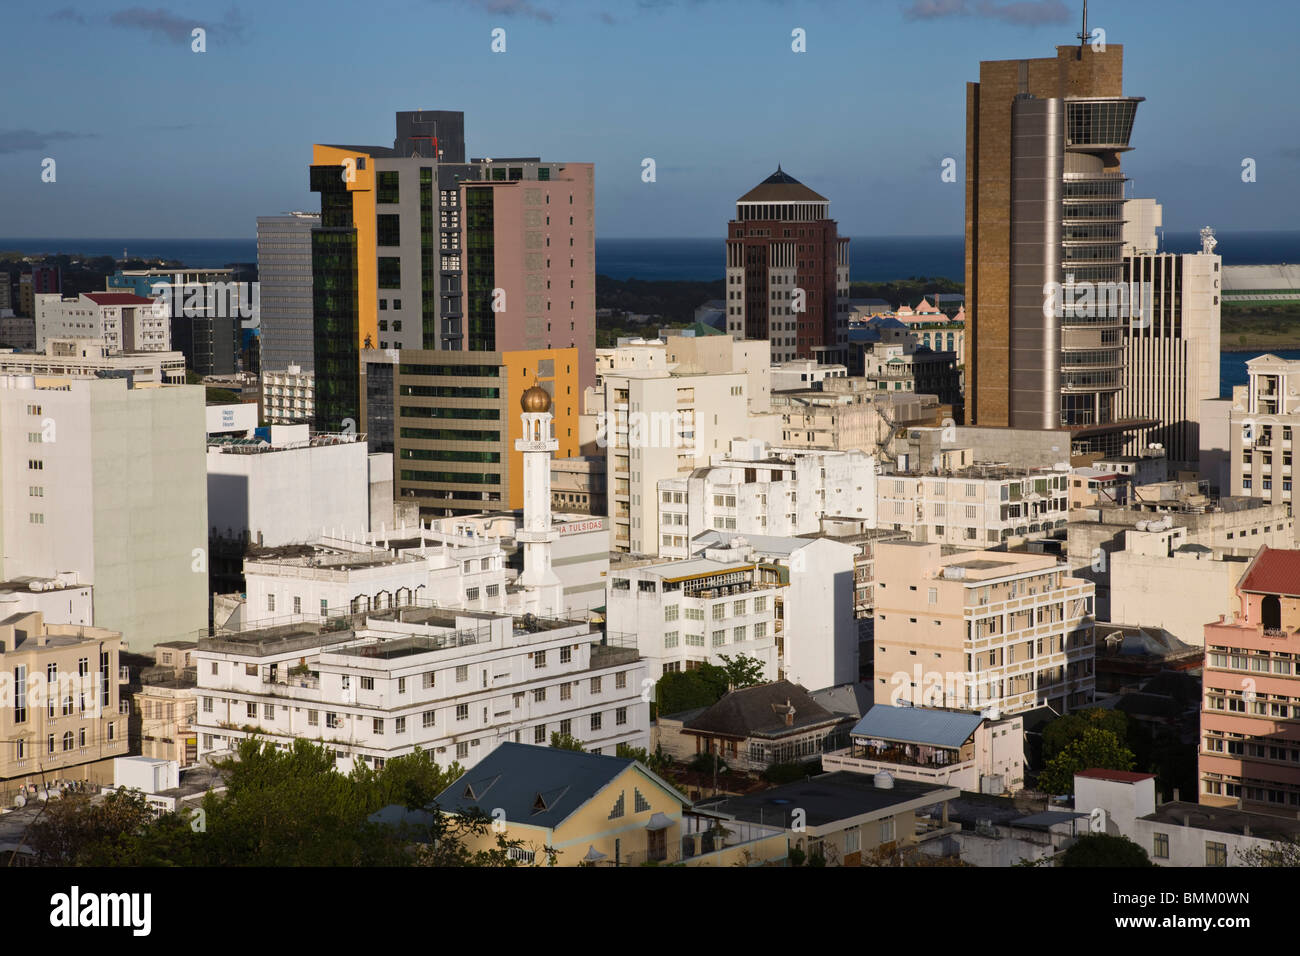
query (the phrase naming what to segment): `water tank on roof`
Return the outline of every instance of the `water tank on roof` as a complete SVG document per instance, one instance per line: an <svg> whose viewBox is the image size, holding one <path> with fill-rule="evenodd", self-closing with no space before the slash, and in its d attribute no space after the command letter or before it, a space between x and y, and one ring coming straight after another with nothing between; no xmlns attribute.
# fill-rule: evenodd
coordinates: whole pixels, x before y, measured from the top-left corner
<svg viewBox="0 0 1300 956"><path fill-rule="evenodd" d="M894 779L892 775L886 771L880 771L874 775L873 780L874 786L878 789L892 789L894 785Z"/></svg>

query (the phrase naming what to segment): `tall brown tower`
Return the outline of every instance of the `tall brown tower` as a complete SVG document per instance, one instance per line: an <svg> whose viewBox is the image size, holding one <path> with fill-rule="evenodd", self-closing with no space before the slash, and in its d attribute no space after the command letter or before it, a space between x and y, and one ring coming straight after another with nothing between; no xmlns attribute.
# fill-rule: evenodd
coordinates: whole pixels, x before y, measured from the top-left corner
<svg viewBox="0 0 1300 956"><path fill-rule="evenodd" d="M1059 46L1055 58L981 62L979 82L967 85L967 112L965 268L969 366L967 371L966 422L973 425L1071 429L1076 450L1109 451L1128 424L1115 422L1115 397L1120 385L1123 316L1050 315L1044 307L1044 287L1051 283L1121 282L1124 184L1118 156L1127 149L1139 97L1122 96L1122 45Z"/></svg>
<svg viewBox="0 0 1300 956"><path fill-rule="evenodd" d="M729 223L726 247L726 285L727 331L737 338L770 339L772 359L776 363L803 357L842 363L847 337L847 300L849 280L848 237L838 237L836 222L829 218L829 201L779 168L776 172L737 200L737 218Z"/></svg>

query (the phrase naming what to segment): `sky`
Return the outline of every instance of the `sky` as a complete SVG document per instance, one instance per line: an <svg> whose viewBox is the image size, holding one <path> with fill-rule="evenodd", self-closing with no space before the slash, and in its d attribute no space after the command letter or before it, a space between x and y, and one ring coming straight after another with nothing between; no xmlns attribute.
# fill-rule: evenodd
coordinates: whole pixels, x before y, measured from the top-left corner
<svg viewBox="0 0 1300 956"><path fill-rule="evenodd" d="M307 185L312 142L392 145L395 110L463 109L469 156L518 155L595 163L598 238L723 237L737 198L780 166L831 200L831 213L845 235L959 235L963 227L966 82L978 79L979 60L1051 56L1081 30L1081 0L565 0L186 0L163 7L98 0L5 0L5 90L0 107L0 237L253 238L256 216L320 207ZM1143 96L1125 166L1134 195L1158 198L1167 230L1294 230L1300 205L1300 104L1295 82L1300 5L1290 0L1091 0L1088 24L1125 49L1124 94ZM956 183L941 178L947 158L955 159ZM493 52L493 30L504 30L504 52ZM194 51L193 28L204 29L204 52ZM1254 182L1242 182L1245 159L1254 160ZM645 159L654 159L654 182L642 178Z"/></svg>

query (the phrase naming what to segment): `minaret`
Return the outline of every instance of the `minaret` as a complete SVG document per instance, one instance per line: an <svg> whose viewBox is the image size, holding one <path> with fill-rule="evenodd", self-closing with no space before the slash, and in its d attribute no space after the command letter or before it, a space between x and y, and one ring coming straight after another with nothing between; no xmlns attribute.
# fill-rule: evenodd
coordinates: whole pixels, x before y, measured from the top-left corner
<svg viewBox="0 0 1300 956"><path fill-rule="evenodd" d="M525 609L544 616L559 615L562 610L562 585L551 566L551 547L557 536L552 527L550 477L552 455L558 448L558 441L552 437L551 395L536 383L521 396L523 436L515 442L515 449L523 454L523 479L524 499L522 528L515 536L524 549L524 568L518 583L526 589Z"/></svg>

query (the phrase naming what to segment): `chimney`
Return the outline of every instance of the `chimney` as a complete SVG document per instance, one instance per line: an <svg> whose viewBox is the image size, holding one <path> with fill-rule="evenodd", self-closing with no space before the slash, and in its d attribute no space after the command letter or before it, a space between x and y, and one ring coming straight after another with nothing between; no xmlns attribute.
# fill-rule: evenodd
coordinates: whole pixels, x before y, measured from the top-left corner
<svg viewBox="0 0 1300 956"><path fill-rule="evenodd" d="M1172 798L1173 802L1179 802L1180 796L1179 788L1173 788L1173 796Z"/></svg>
<svg viewBox="0 0 1300 956"><path fill-rule="evenodd" d="M789 699L786 700L785 726L792 726L794 721L795 711Z"/></svg>
<svg viewBox="0 0 1300 956"><path fill-rule="evenodd" d="M1247 820L1243 825L1243 836L1248 837L1252 836L1251 835L1250 823Z"/></svg>
<svg viewBox="0 0 1300 956"><path fill-rule="evenodd" d="M1190 828L1190 813L1182 813L1182 822L1184 827Z"/></svg>

